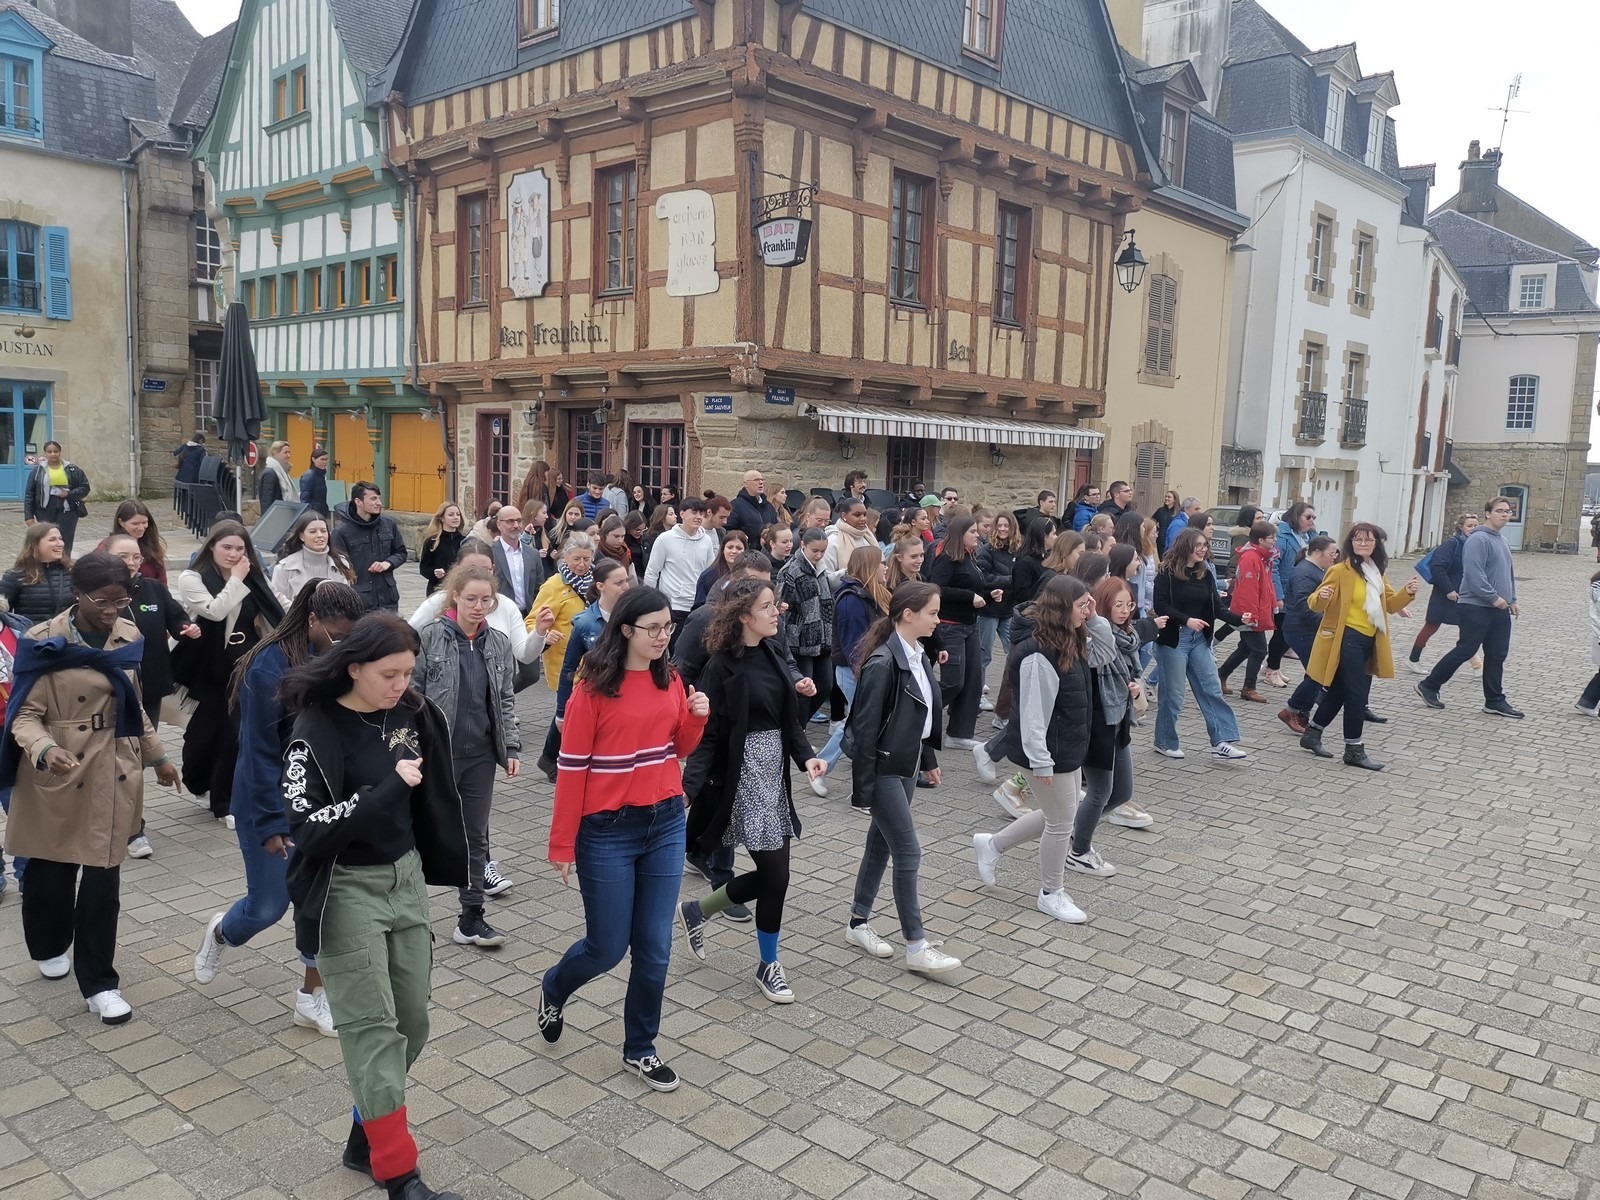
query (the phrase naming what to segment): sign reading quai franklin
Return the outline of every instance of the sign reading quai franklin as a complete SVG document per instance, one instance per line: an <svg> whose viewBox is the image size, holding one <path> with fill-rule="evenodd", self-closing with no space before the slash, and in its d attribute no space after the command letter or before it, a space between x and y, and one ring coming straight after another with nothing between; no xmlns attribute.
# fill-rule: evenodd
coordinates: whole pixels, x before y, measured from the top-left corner
<svg viewBox="0 0 1600 1200"><path fill-rule="evenodd" d="M759 253L764 264L770 267L789 268L806 262L813 223L809 219L794 217L781 217L767 220L757 225L755 230Z"/></svg>
<svg viewBox="0 0 1600 1200"><path fill-rule="evenodd" d="M507 192L507 221L508 287L515 298L537 298L546 290L550 278L549 254L550 181L543 168L513 176Z"/></svg>
<svg viewBox="0 0 1600 1200"><path fill-rule="evenodd" d="M656 218L668 221L668 260L666 289L669 296L686 297L710 294L719 290L720 278L715 267L715 208L710 194L702 190L688 190L665 194L657 199Z"/></svg>

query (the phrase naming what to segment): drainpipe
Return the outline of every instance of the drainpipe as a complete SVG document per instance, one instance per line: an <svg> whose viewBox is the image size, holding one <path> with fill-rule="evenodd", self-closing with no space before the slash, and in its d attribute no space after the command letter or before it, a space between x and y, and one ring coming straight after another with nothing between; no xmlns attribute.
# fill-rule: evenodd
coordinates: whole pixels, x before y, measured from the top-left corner
<svg viewBox="0 0 1600 1200"><path fill-rule="evenodd" d="M127 350L128 380L129 498L138 498L138 391L136 379L136 346L133 292L133 253L131 243L131 203L126 170L122 177L125 293L125 333Z"/></svg>

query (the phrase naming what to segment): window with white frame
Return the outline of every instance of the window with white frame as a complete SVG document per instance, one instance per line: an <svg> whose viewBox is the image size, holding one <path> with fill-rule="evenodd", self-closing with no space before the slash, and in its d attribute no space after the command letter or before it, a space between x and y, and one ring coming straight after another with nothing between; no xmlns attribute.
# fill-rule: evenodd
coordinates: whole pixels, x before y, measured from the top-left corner
<svg viewBox="0 0 1600 1200"><path fill-rule="evenodd" d="M1354 273L1355 278L1354 303L1358 308L1367 309L1370 305L1370 292L1373 240L1371 236L1359 233L1356 239Z"/></svg>
<svg viewBox="0 0 1600 1200"><path fill-rule="evenodd" d="M216 389L220 370L220 359L197 357L194 361L194 386L193 393L195 428L197 432L207 432L213 426Z"/></svg>
<svg viewBox="0 0 1600 1200"><path fill-rule="evenodd" d="M1314 227L1312 253L1311 289L1316 295L1328 295L1331 267L1331 257L1333 230L1331 221L1325 218L1317 217Z"/></svg>
<svg viewBox="0 0 1600 1200"><path fill-rule="evenodd" d="M210 283L215 281L222 266L222 253L218 231L206 212L200 211L195 214L195 279L199 282Z"/></svg>
<svg viewBox="0 0 1600 1200"><path fill-rule="evenodd" d="M964 0L963 27L963 48L968 52L992 60L999 59L999 20L1003 0Z"/></svg>
<svg viewBox="0 0 1600 1200"><path fill-rule="evenodd" d="M1341 141L1345 93L1336 76L1330 76L1327 82L1327 102L1325 115L1324 140L1329 146L1340 147Z"/></svg>
<svg viewBox="0 0 1600 1200"><path fill-rule="evenodd" d="M1518 295L1518 309L1539 309L1545 307L1547 275L1540 273L1538 274L1528 274L1521 277Z"/></svg>
<svg viewBox="0 0 1600 1200"><path fill-rule="evenodd" d="M1534 428L1539 387L1539 377L1534 375L1519 375L1511 377L1509 385L1506 426L1507 430L1523 430L1530 431Z"/></svg>
<svg viewBox="0 0 1600 1200"><path fill-rule="evenodd" d="M1160 149L1160 164L1163 172L1174 186L1182 186L1188 122L1188 113L1182 108L1172 105L1164 105L1163 110Z"/></svg>
<svg viewBox="0 0 1600 1200"><path fill-rule="evenodd" d="M546 36L555 32L559 23L559 0L519 0L519 33L522 40L529 40Z"/></svg>

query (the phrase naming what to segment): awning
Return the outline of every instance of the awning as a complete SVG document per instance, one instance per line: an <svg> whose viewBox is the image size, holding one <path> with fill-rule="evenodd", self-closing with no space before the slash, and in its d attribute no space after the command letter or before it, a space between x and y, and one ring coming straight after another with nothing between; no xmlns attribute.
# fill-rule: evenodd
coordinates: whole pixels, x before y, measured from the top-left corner
<svg viewBox="0 0 1600 1200"><path fill-rule="evenodd" d="M983 417L838 403L813 403L806 405L805 414L816 418L822 431L867 436L917 437L953 441L1066 449L1097 450L1105 437L1101 432L1070 426L998 417Z"/></svg>
<svg viewBox="0 0 1600 1200"><path fill-rule="evenodd" d="M1451 486L1463 487L1471 485L1472 480L1453 459L1446 459L1446 469Z"/></svg>

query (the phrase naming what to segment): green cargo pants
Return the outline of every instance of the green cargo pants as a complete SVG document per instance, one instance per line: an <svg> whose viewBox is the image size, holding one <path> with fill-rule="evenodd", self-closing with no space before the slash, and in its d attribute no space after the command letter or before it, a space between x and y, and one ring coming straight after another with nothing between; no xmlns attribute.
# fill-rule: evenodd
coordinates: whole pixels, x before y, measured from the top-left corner
<svg viewBox="0 0 1600 1200"><path fill-rule="evenodd" d="M413 850L391 866L334 866L322 922L318 961L357 1111L366 1123L404 1108L406 1074L426 1044L429 1028L432 953L427 894L417 853Z"/></svg>

